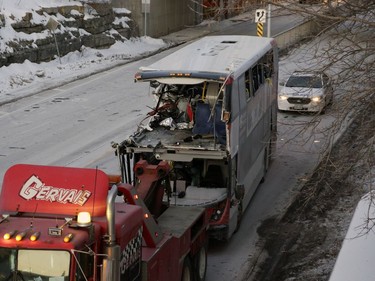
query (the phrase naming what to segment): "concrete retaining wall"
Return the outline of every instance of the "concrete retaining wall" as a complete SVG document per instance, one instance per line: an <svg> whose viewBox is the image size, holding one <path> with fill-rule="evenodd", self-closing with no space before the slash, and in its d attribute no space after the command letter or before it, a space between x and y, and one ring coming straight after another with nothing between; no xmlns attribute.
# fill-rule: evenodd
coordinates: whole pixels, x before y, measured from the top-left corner
<svg viewBox="0 0 375 281"><path fill-rule="evenodd" d="M130 11L131 11L132 16L132 20L134 21L136 29L138 30L139 34L139 35L143 35L143 26L142 5L142 0L126 0L128 1L120 0L111 0L111 4L113 8L125 8Z"/></svg>
<svg viewBox="0 0 375 281"><path fill-rule="evenodd" d="M142 0L130 0L126 1L122 0L112 0L112 7L125 8L132 11L133 19L137 24L141 35L147 35L153 37L158 37L201 23L203 15L202 10L201 0L194 1L190 0L150 0L149 11L146 15L142 9Z"/></svg>
<svg viewBox="0 0 375 281"><path fill-rule="evenodd" d="M0 11L0 28L4 28L11 25L14 33L36 34L34 38L18 40L13 39L1 42L8 47L8 51L0 52L0 67L9 65L13 63L23 63L26 59L34 62L51 61L58 55L63 56L70 52L80 50L83 46L100 49L109 47L118 40L122 41L139 35L132 19L130 11L123 9L113 9L111 5L107 3L94 3L70 6L48 7L47 8L41 7L39 11L28 12L21 18L16 18L12 15L12 21L9 20L10 16L7 15L7 10ZM35 24L33 20L33 13L37 14L41 17L45 17L47 24ZM59 21L55 20L58 16Z"/></svg>
<svg viewBox="0 0 375 281"><path fill-rule="evenodd" d="M277 42L278 46L280 50L284 50L290 47L304 39L308 39L313 37L320 31L319 26L317 22L315 21L310 20L302 23L291 28L274 36Z"/></svg>

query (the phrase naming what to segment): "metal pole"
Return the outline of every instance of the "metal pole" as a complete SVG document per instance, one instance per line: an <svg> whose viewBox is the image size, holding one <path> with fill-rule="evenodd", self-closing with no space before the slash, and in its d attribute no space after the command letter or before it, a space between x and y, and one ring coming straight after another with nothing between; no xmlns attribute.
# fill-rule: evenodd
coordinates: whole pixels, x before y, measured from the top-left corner
<svg viewBox="0 0 375 281"><path fill-rule="evenodd" d="M57 41L56 36L54 31L52 31L54 38L57 52L59 59L60 65L61 63L61 58L59 50Z"/></svg>
<svg viewBox="0 0 375 281"><path fill-rule="evenodd" d="M148 35L147 34L146 29L147 31L147 13L145 10L145 14L144 19L145 17L144 26L144 36Z"/></svg>
<svg viewBox="0 0 375 281"><path fill-rule="evenodd" d="M267 26L267 37L269 37L270 39L271 35L271 4L269 4L268 7L268 11Z"/></svg>

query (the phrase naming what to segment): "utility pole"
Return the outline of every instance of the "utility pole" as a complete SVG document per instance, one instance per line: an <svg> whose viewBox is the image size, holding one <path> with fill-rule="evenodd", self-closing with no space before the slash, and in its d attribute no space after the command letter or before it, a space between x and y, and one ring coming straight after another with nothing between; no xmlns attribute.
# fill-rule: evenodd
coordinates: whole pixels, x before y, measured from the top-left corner
<svg viewBox="0 0 375 281"><path fill-rule="evenodd" d="M269 37L270 39L271 35L271 4L268 4L268 11L267 26L267 37Z"/></svg>

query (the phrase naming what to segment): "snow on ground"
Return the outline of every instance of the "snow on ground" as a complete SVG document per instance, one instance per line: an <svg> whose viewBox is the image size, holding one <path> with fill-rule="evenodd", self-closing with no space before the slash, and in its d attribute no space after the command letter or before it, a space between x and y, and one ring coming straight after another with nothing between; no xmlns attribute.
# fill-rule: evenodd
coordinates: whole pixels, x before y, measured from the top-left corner
<svg viewBox="0 0 375 281"><path fill-rule="evenodd" d="M14 98L18 98L58 85L69 82L81 77L102 71L120 64L125 63L147 54L155 52L166 47L166 43L160 39L154 39L150 37L140 37L131 39L125 42L117 42L111 48L103 50L98 50L90 48L83 49L82 52L74 52L50 62L44 62L39 64L26 61L21 64L13 64L9 66L0 68L0 104Z"/></svg>
<svg viewBox="0 0 375 281"><path fill-rule="evenodd" d="M102 71L111 67L128 62L167 47L167 44L161 39L156 39L146 36L136 38L132 38L124 42L117 42L108 49L103 49L99 50L90 48L85 48L78 52L74 52L50 62L44 62L39 64L26 61L21 64L13 64L9 66L4 66L0 68L0 104L15 99L32 94L36 92L69 82L78 78ZM46 7L56 7L66 4L66 1L60 0L51 0L47 1L43 0L0 0L0 14L4 15L5 26L0 26L0 53L7 51L9 47L4 42L11 40L16 40L27 39L31 36L37 36L32 34L29 35L21 32L16 33L10 25L12 21L25 15L25 12L33 12L33 20L37 23L44 23L46 17L41 17L35 11L40 9L41 6ZM70 1L68 5L82 5L82 3L75 1ZM49 35L50 34L38 34L39 38Z"/></svg>

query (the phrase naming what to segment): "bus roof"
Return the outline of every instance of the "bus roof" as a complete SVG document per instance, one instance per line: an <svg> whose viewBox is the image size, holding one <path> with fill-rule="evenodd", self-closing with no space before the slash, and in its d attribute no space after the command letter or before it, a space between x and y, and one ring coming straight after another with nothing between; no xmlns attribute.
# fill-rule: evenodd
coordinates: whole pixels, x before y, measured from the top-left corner
<svg viewBox="0 0 375 281"><path fill-rule="evenodd" d="M227 35L225 36L208 36L200 39L184 47L156 62L146 67L140 69L136 76L136 80L159 80L165 78L168 82L170 77L185 78L192 78L197 80L201 79L222 80L229 75L236 78L249 68L261 57L276 45L276 41L271 38L258 37L254 36Z"/></svg>

